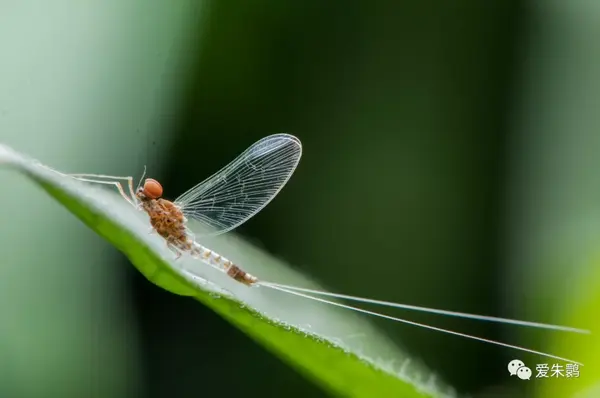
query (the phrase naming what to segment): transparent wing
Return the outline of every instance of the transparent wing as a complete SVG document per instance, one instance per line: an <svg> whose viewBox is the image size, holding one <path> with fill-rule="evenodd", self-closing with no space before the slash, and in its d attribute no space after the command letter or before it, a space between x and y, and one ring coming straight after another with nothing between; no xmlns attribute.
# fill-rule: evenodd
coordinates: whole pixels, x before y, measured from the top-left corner
<svg viewBox="0 0 600 398"><path fill-rule="evenodd" d="M252 217L272 200L288 181L300 160L302 149L301 143L296 137L286 134L276 134L264 138L255 143L228 165L204 181L192 188L175 200L175 204L179 206L185 216L189 219L193 219L205 224L210 228L211 233L203 235L216 235L232 230Z"/></svg>

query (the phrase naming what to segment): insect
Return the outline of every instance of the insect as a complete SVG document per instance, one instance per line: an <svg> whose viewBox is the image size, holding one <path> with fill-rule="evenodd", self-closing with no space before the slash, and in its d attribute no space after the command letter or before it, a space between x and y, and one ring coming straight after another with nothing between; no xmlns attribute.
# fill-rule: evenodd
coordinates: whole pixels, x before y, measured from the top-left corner
<svg viewBox="0 0 600 398"><path fill-rule="evenodd" d="M284 186L291 176L299 162L302 151L301 143L296 137L286 134L276 134L264 138L255 143L233 161L215 174L189 190L173 201L162 198L163 188L159 182L151 178L146 178L142 185L143 175L137 188L133 190L133 178L93 174L69 174L73 178L87 182L114 185L125 200L138 209L145 211L148 215L153 229L166 240L167 246L175 252L178 259L185 252L223 270L236 281L249 285L257 283L258 279L222 256L196 242L194 235L186 225L188 219L196 219L211 229L210 235L215 236L231 230L248 220L270 202ZM124 188L120 180L127 183L128 193Z"/></svg>
<svg viewBox="0 0 600 398"><path fill-rule="evenodd" d="M210 228L210 235L214 236L230 231L254 216L277 195L288 181L299 163L302 153L302 145L296 137L286 134L275 134L264 138L253 144L234 160L212 176L190 189L172 202L163 198L163 188L159 182L151 178L144 179L145 171L136 189L133 188L133 177L123 177L95 174L68 174L73 178L86 182L113 185L124 199L135 208L148 214L152 228L165 240L168 247L175 252L177 258L186 253L226 273L235 280L246 285L263 287L277 290L304 298L392 320L523 351L582 365L578 362L546 353L433 326L398 318L325 299L323 296L346 300L471 319L586 334L591 331L571 327L464 313L383 301L315 290L263 281L247 272L231 261L197 242L194 235L187 226L188 219L199 221Z"/></svg>

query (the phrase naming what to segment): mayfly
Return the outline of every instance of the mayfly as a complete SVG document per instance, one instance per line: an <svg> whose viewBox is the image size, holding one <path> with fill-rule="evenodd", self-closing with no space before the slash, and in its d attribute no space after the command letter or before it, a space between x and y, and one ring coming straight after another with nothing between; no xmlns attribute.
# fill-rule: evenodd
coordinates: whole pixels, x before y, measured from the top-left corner
<svg viewBox="0 0 600 398"><path fill-rule="evenodd" d="M286 134L274 134L256 142L229 164L173 201L163 199L163 187L156 179L145 178L145 170L135 190L132 177L123 177L95 174L69 174L73 178L86 182L113 185L124 199L137 209L148 214L152 228L166 241L167 246L175 252L177 258L186 253L225 273L235 280L245 285L266 287L320 302L429 329L464 337L582 365L578 362L542 352L395 317L321 298L326 296L339 299L479 320L579 333L589 334L590 331L571 327L450 311L370 299L279 284L260 280L226 258L198 243L186 224L189 218L198 221L210 228L210 235L215 236L232 230L245 222L261 210L279 193L296 169L302 155L302 145L296 137ZM126 190L122 184L127 183Z"/></svg>

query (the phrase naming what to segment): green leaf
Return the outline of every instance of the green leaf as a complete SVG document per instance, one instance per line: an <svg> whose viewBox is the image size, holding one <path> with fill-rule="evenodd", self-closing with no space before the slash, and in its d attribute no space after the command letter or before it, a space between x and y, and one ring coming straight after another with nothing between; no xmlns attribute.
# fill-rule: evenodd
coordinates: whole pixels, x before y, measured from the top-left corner
<svg viewBox="0 0 600 398"><path fill-rule="evenodd" d="M555 336L550 342L550 348L558 352L570 352L572 356L579 359L585 366L578 368L579 373L578 377L567 377L563 368L564 377L553 379L543 379L544 383L539 383L538 396L543 397L553 396L558 397L568 397L591 398L600 396L600 371L600 339L595 332L588 339L573 335ZM593 253L589 253L588 264L581 268L586 271L581 273L577 285L577 289L569 296L564 298L568 304L567 309L562 317L567 324L577 324L593 331L600 329L600 318L598 314L600 307L600 252L596 248Z"/></svg>
<svg viewBox="0 0 600 398"><path fill-rule="evenodd" d="M270 351L329 391L337 395L360 397L405 397L442 396L442 389L454 396L453 389L441 384L427 369L410 359L361 317L332 307L291 296L265 288L249 288L198 261L183 257L177 261L159 236L150 233L150 225L145 214L134 209L113 192L63 176L5 146L0 145L0 165L12 167L30 178L88 226L126 255L132 263L149 281L175 294L192 297L212 309ZM294 272L286 265L242 240L232 233L224 238L211 240L210 248L242 265L250 272L263 278L268 275L280 283L301 284L306 287L319 288L315 284ZM229 371L244 372L233 364ZM346 336L364 336L358 342Z"/></svg>

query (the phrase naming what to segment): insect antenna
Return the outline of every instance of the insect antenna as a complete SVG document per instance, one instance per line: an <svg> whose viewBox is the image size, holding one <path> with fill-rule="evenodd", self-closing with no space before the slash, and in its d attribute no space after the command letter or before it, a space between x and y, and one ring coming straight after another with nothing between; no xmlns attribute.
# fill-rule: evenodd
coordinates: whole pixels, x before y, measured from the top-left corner
<svg viewBox="0 0 600 398"><path fill-rule="evenodd" d="M140 188L146 174L146 165L144 165L144 170L141 177L140 178L138 183L136 187L136 193Z"/></svg>

